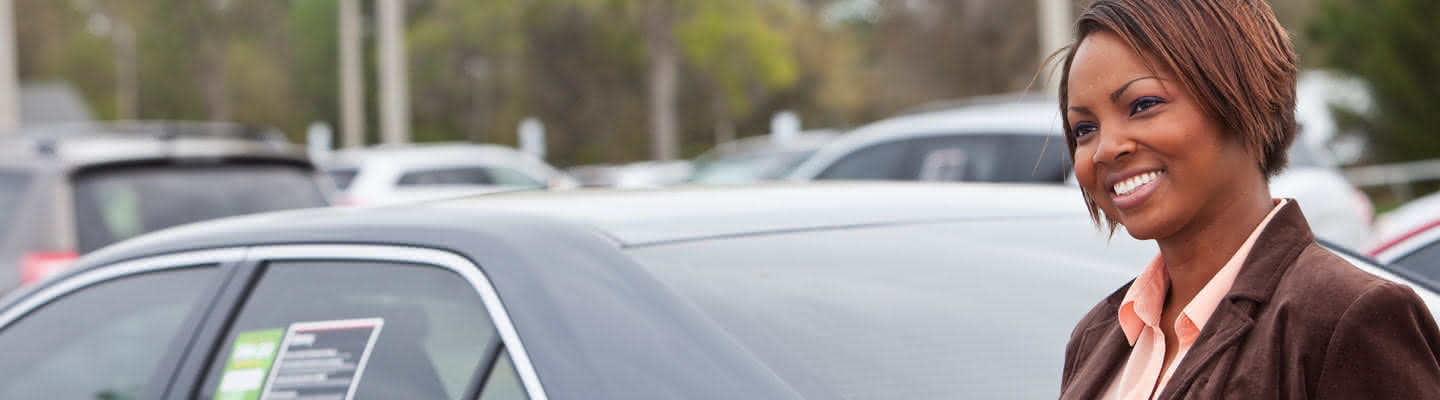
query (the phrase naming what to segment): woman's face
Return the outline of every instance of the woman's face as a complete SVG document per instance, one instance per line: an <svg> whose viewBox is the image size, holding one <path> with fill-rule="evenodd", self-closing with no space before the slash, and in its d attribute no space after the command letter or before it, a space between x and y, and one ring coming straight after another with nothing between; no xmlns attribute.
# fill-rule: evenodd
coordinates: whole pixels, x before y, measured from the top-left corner
<svg viewBox="0 0 1440 400"><path fill-rule="evenodd" d="M1236 140L1227 139L1220 124L1209 116L1171 73L1150 68L1141 56L1113 32L1100 31L1089 35L1080 43L1073 60L1069 77L1067 117L1076 141L1074 168L1079 184L1108 218L1121 224L1136 239L1164 239L1198 222L1217 221L1224 201L1237 199L1241 177L1259 173L1254 161Z"/></svg>

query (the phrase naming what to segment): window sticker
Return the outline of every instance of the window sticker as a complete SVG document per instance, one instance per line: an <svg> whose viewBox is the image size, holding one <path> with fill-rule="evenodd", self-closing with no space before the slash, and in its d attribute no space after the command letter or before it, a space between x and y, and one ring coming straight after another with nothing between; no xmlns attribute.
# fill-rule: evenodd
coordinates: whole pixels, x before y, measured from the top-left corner
<svg viewBox="0 0 1440 400"><path fill-rule="evenodd" d="M275 355L285 334L285 329L275 329L248 331L238 333L230 353L230 358L223 372L218 390L213 399L217 400L257 400L260 395L264 379L268 374Z"/></svg>
<svg viewBox="0 0 1440 400"><path fill-rule="evenodd" d="M350 400L360 380L370 354L384 321L380 318L310 322L298 322L290 325L279 347L279 354L274 357L274 366L270 370L259 400L292 400L323 399Z"/></svg>

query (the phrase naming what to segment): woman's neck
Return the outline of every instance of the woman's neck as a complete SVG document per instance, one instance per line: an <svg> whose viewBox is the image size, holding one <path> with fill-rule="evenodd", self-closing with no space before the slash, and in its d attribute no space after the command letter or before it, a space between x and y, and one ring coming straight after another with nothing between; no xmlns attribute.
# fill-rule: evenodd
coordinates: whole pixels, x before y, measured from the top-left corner
<svg viewBox="0 0 1440 400"><path fill-rule="evenodd" d="M1191 224L1172 235L1157 240L1169 280L1169 287L1166 304L1182 307L1190 302L1209 281L1234 255L1274 207L1272 200L1267 190L1256 190L1241 196L1234 196L1235 201L1217 205L1210 210L1203 210L1194 217Z"/></svg>

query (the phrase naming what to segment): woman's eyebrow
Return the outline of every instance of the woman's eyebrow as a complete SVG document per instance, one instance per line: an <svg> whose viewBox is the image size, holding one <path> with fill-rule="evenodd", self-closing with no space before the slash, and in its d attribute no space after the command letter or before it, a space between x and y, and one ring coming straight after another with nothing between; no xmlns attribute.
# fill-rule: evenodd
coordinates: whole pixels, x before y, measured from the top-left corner
<svg viewBox="0 0 1440 400"><path fill-rule="evenodd" d="M1151 75L1147 75L1133 79L1127 82L1122 85L1116 90L1109 95L1109 97L1112 103L1115 103L1119 101L1119 97L1133 84L1139 81L1147 79L1154 79L1159 80L1159 78L1155 76Z"/></svg>
<svg viewBox="0 0 1440 400"><path fill-rule="evenodd" d="M1082 106L1070 106L1068 111L1081 114L1094 115L1094 114L1089 108Z"/></svg>

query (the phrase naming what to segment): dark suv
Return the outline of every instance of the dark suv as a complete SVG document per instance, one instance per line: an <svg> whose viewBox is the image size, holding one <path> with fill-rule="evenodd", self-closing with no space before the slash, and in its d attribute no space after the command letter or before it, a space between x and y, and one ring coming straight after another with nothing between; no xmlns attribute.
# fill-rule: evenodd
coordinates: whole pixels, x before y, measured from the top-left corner
<svg viewBox="0 0 1440 400"><path fill-rule="evenodd" d="M231 124L168 122L164 123L72 124L36 128L0 137L0 292L43 278L64 267L81 254L136 235L189 222L267 211L329 205L327 182L314 166L278 133Z"/></svg>

